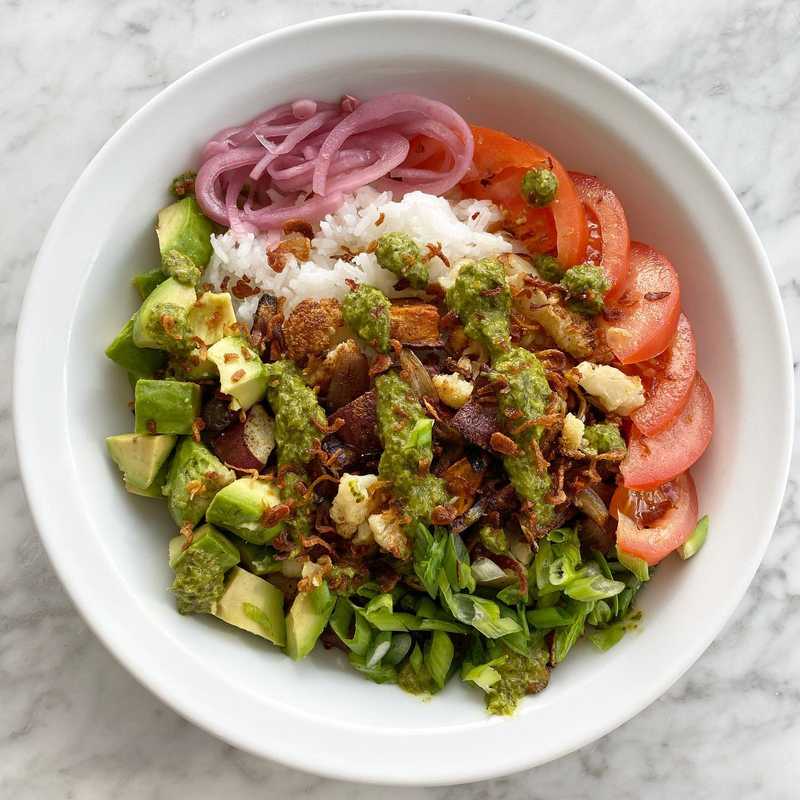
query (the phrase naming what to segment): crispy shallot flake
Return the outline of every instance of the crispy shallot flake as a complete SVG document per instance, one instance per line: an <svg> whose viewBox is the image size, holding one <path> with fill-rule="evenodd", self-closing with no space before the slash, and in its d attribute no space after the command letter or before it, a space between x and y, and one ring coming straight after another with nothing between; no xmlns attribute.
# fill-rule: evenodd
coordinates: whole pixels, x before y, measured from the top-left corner
<svg viewBox="0 0 800 800"><path fill-rule="evenodd" d="M491 434L490 441L490 448L501 455L512 456L520 454L520 449L512 439L499 431L497 431Z"/></svg>
<svg viewBox="0 0 800 800"><path fill-rule="evenodd" d="M432 524L445 526L451 524L456 517L455 508L439 505L433 509L431 516Z"/></svg>
<svg viewBox="0 0 800 800"><path fill-rule="evenodd" d="M309 500L312 498L314 490L317 486L324 482L330 482L338 485L339 481L340 480L331 475L326 474L322 474L315 478L312 482L305 493L305 499Z"/></svg>
<svg viewBox="0 0 800 800"><path fill-rule="evenodd" d="M150 419L146 421L146 428L150 434L157 434L157 425L156 420Z"/></svg>
<svg viewBox="0 0 800 800"><path fill-rule="evenodd" d="M374 377L388 370L392 365L392 360L387 354L379 354L375 359L369 369L368 373L370 377Z"/></svg>
<svg viewBox="0 0 800 800"><path fill-rule="evenodd" d="M223 464L230 469L236 472L249 476L250 478L258 480L262 477L259 473L257 469L253 468L243 468L239 466L234 465L227 462L223 461Z"/></svg>
<svg viewBox="0 0 800 800"><path fill-rule="evenodd" d="M174 317L166 313L160 316L160 322L163 329L166 334L177 341L182 341L182 335L175 330L176 323Z"/></svg>
<svg viewBox="0 0 800 800"><path fill-rule="evenodd" d="M444 424L440 414L436 407L432 403L428 397L422 397L422 403L428 414L428 415L441 424Z"/></svg>
<svg viewBox="0 0 800 800"><path fill-rule="evenodd" d="M648 292L644 294L644 299L648 301L657 301L667 297L672 293L669 291L659 291L657 292Z"/></svg>
<svg viewBox="0 0 800 800"><path fill-rule="evenodd" d="M536 439L531 439L530 446L532 452L536 461L538 471L545 472L549 467L549 462L544 458L539 443Z"/></svg>
<svg viewBox="0 0 800 800"><path fill-rule="evenodd" d="M186 485L186 489L189 495L190 500L194 500L197 495L205 493L206 485L202 480L196 479L189 481Z"/></svg>
<svg viewBox="0 0 800 800"><path fill-rule="evenodd" d="M197 352L196 356L199 364L200 361L205 361L207 358L208 347L204 340L197 336L192 336L189 341L195 345Z"/></svg>
<svg viewBox="0 0 800 800"><path fill-rule="evenodd" d="M225 353L223 359L225 363L230 363L235 362L239 360L239 356L235 353L227 352L229 353Z"/></svg>
<svg viewBox="0 0 800 800"><path fill-rule="evenodd" d="M268 528L273 526L290 515L291 511L291 506L287 503L281 503L274 506L265 508L260 519L261 526Z"/></svg>
<svg viewBox="0 0 800 800"><path fill-rule="evenodd" d="M206 425L205 421L200 417L198 417L193 420L192 425L192 437L195 442L199 443L201 440L201 432L205 429Z"/></svg>
<svg viewBox="0 0 800 800"><path fill-rule="evenodd" d="M259 289L251 285L248 278L246 277L239 278L231 290L231 293L238 299L242 300L260 293Z"/></svg>
<svg viewBox="0 0 800 800"><path fill-rule="evenodd" d="M184 541L180 550L185 551L192 544L194 535L193 530L193 525L188 522L181 526L179 531L180 535L184 537Z"/></svg>
<svg viewBox="0 0 800 800"><path fill-rule="evenodd" d="M304 549L309 550L316 546L322 547L330 553L334 553L333 548L330 543L326 541L318 535L313 535L309 536L301 536L300 541L301 545Z"/></svg>
<svg viewBox="0 0 800 800"><path fill-rule="evenodd" d="M293 219L286 222L283 227L283 233L285 234L298 233L308 239L312 239L314 234L311 224L304 220L300 219Z"/></svg>
<svg viewBox="0 0 800 800"><path fill-rule="evenodd" d="M425 262L430 261L432 258L437 257L441 260L448 269L451 267L450 261L443 252L441 242L436 242L435 244L431 243L426 244L426 248L429 252L422 258Z"/></svg>
<svg viewBox="0 0 800 800"><path fill-rule="evenodd" d="M276 273L282 272L289 263L292 257L301 263L309 260L311 252L311 235L307 236L308 230L304 229L303 231L291 230L285 236L274 248L267 253L267 265Z"/></svg>
<svg viewBox="0 0 800 800"><path fill-rule="evenodd" d="M244 369L239 369L232 374L230 378L232 383L236 383L240 381L244 377L246 373Z"/></svg>
<svg viewBox="0 0 800 800"><path fill-rule="evenodd" d="M564 421L560 414L549 414L527 420L511 430L512 435L517 436L529 429L538 426L548 428L553 428L560 427Z"/></svg>

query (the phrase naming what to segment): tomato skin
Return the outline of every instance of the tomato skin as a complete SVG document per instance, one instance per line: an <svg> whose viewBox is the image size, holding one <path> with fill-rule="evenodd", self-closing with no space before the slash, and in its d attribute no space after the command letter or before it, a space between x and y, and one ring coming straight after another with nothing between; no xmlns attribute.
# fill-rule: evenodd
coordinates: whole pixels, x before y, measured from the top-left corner
<svg viewBox="0 0 800 800"><path fill-rule="evenodd" d="M535 252L545 252L555 249L560 261L569 267L582 262L586 253L587 232L584 210L567 171L549 152L533 143L517 139L503 132L488 128L472 126L475 145L473 160L476 174L460 185L466 194L481 199L491 199L503 208L514 232L520 231L519 238ZM536 167L552 169L558 181L558 189L554 201L544 208L531 207L521 196L521 180L527 170Z"/></svg>
<svg viewBox="0 0 800 800"><path fill-rule="evenodd" d="M618 548L627 553L643 559L651 566L656 564L686 541L692 533L698 518L698 501L694 481L688 471L675 478L674 484L678 492L678 499L675 507L669 510L651 526L639 528L633 520L622 511L627 502L627 489L618 486L611 503L618 520L616 535Z"/></svg>
<svg viewBox="0 0 800 800"><path fill-rule="evenodd" d="M613 302L622 292L628 272L630 239L628 225L623 206L613 191L595 177L581 173L569 172L579 199L587 206L598 223L601 248L601 264L611 280L611 286L606 295L606 302Z"/></svg>
<svg viewBox="0 0 800 800"><path fill-rule="evenodd" d="M686 470L696 462L707 448L712 436L714 419L714 404L711 392L701 375L697 373L692 385L684 408L668 427L653 436L646 436L633 426L628 442L628 452L620 467L625 487L638 490L651 489L673 478Z"/></svg>
<svg viewBox="0 0 800 800"><path fill-rule="evenodd" d="M607 320L603 325L609 347L622 364L633 364L655 357L664 351L674 337L680 313L680 285L677 273L667 258L646 244L632 242L629 251L629 272L616 303L609 304Z"/></svg>
<svg viewBox="0 0 800 800"><path fill-rule="evenodd" d="M685 315L681 313L673 341L659 359L655 375L651 380L652 389L646 393L647 400L643 406L633 412L630 416L637 429L647 436L651 436L665 429L680 413L686 405L696 372L696 346L691 326ZM647 375L642 377L647 382Z"/></svg>

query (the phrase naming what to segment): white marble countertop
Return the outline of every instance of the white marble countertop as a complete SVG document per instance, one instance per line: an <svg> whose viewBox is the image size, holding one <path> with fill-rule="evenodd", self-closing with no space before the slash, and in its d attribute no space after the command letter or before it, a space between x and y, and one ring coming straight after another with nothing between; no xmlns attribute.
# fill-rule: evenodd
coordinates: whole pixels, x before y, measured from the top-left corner
<svg viewBox="0 0 800 800"><path fill-rule="evenodd" d="M155 699L112 659L78 616L52 572L29 515L18 474L11 429L10 380L0 381L0 504L4 545L0 570L0 796L11 798L87 798L94 800L175 797L447 798L454 789L381 790L319 779L236 751L189 724ZM426 4L323 0L228 2L221 0L71 0L67 2L0 0L0 174L4 178L0 199L0 374L10 375L17 314L27 277L41 239L69 188L104 141L147 100L187 70L234 44L275 28L317 16L386 7L422 8ZM800 352L800 158L797 151L800 126L800 6L790 0L685 0L670 3L501 1L447 0L436 8L495 18L549 35L596 58L644 89L688 130L722 170L750 214L768 250L787 309L795 352ZM795 459L783 513L765 561L733 620L711 648L667 695L611 735L557 762L509 778L457 789L467 799L499 798L798 798L800 791L800 462Z"/></svg>

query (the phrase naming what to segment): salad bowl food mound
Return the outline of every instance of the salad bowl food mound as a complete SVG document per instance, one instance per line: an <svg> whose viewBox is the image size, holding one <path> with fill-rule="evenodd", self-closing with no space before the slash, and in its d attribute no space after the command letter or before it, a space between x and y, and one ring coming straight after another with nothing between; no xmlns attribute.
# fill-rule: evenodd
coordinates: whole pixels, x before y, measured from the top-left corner
<svg viewBox="0 0 800 800"><path fill-rule="evenodd" d="M379 783L455 783L491 777L545 762L605 734L653 701L687 669L720 630L752 578L772 532L784 486L792 434L791 360L777 291L759 240L730 189L690 139L642 94L591 61L547 40L496 24L447 15L388 12L323 20L262 37L214 59L157 96L113 137L80 178L52 226L32 275L19 328L15 380L15 419L22 470L31 507L55 568L89 624L130 671L178 712L238 747L320 774ZM578 435L574 448L629 453L608 479L638 492L672 478L672 542L643 541L625 492L610 500L620 563L597 557L567 604L620 595L650 563L660 566L635 603L644 620L635 628L613 600L629 635L612 638L597 610L588 619L602 642L616 645L602 655L548 626L556 610L541 602L526 617L543 628L553 665L547 690L525 699L511 717L490 717L466 684L446 679L464 652L450 642L476 628L488 637L482 660L460 675L485 690L505 672L490 641L527 629L524 603L504 589L502 619L478 625L478 612L499 611L493 593L414 565L417 588L336 601L339 645L346 639L353 612L369 626L404 619L436 634L378 632L363 653L325 653L320 646L301 661L286 659L265 637L297 659L310 652L336 602L328 597L315 634L299 637L298 594L283 630L282 581L257 577L252 545L286 545L303 492L287 500L281 477L302 452L301 489L314 430L345 424L319 407L296 365L247 346L235 328L208 335L212 319L236 323L227 288L241 264L271 263L272 290L288 308L301 297L340 298L354 349L363 343L376 370L380 442L397 464L431 462L431 420L391 362L389 315L396 291L440 276L450 310L491 356L492 370L511 381L542 366L495 317L518 265L490 216L506 201L475 168L497 130L537 142L576 172L527 172L521 188L529 207L554 203L558 258L579 265L587 244L566 236L570 221L552 180L573 186L606 233L625 208L632 247L603 238L605 279L595 266L555 276L575 313L597 315L600 294L610 303L607 339L619 367L641 363L670 344L670 383L663 403L644 403L641 388L610 404L606 379L613 367L582 361L571 375L595 404L604 390L607 418L590 411L595 444ZM451 225L443 248L479 248L453 281L442 247L413 265L397 247L417 249L412 240L380 239L331 264L376 203L389 226L393 214ZM166 352L175 378L176 309L196 315L195 338L233 408L243 408L238 439L227 421L209 438L208 387L182 362L177 381L160 381ZM101 352L136 307L121 288L160 257L151 230L160 207L161 282L113 344L109 356L137 374L135 421L128 408L130 385ZM268 232L291 220L290 203L331 217L313 239L314 258L276 260ZM392 475L414 517L446 528L453 501L436 475L422 479L411 470ZM214 133L279 103L271 132L293 119L290 131L257 146L233 129ZM386 686L401 668L431 671L442 690L430 704ZM224 562L226 592L206 596L187 580L187 563L208 565L207 544ZM196 197L201 210L222 227L208 245L212 225L188 199L169 206L168 178L202 161ZM422 181L398 204L370 193L347 194L397 168L394 178ZM664 555L685 540L699 512L712 526L702 551L685 563ZM201 482L180 477L185 464L196 458L213 467L216 497L197 510ZM530 464L525 478L508 466L514 488L545 518L550 488L532 489ZM468 381L436 374L438 399L457 408ZM493 447L509 464L532 437L492 433ZM440 534L420 524L413 556L429 565ZM310 583L331 566L310 545L297 563ZM644 308L634 313L623 286L629 263L641 277ZM238 322L257 324L259 297L234 292ZM376 528L379 559L400 562L411 554ZM218 310L196 307L197 265L208 262L208 299ZM236 203L250 169L273 182ZM273 446L272 412L278 456L276 483L261 477ZM530 430L551 392L531 377L542 402L531 406ZM443 604L420 622L425 591ZM265 513L242 519L252 495L265 503ZM158 502L161 483L184 543ZM406 158L422 142L434 142L433 157ZM331 518L342 535L348 515L333 503ZM339 125L351 126L335 147L323 139ZM124 468L127 494L102 443L107 436L112 458ZM466 200L437 198L460 181ZM666 435L677 423L692 431L689 439ZM63 368L41 373L42 340L48 361ZM179 614L175 614L170 565L175 568ZM398 110L387 127L381 123L394 102ZM405 418L415 423L393 444ZM482 567L499 570L486 549ZM419 504L421 485L436 500ZM555 551L567 534L549 535Z"/></svg>

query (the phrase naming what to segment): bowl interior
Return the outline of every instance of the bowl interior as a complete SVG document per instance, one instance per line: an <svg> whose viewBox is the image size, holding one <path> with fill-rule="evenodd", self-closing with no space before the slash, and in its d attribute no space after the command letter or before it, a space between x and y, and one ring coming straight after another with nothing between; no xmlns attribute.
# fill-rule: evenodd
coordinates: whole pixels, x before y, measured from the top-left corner
<svg viewBox="0 0 800 800"><path fill-rule="evenodd" d="M43 330L52 335L48 350L64 364L51 383L51 421L35 427L17 420L30 499L52 558L89 621L133 672L183 713L238 745L325 774L390 782L444 782L486 777L544 761L578 746L631 716L668 687L715 636L753 575L771 531L783 483L790 425L785 336L764 256L742 211L708 163L666 117L618 79L556 45L513 30L462 18L370 15L321 22L251 43L196 71L149 104L107 146L76 187L41 254L21 325L17 401L40 379L25 361ZM487 718L480 695L455 681L431 702L423 703L393 687L375 686L350 669L340 654L320 650L298 665L262 642L212 619L179 617L170 596L165 544L175 531L163 504L126 495L102 439L132 429L127 379L101 352L136 307L130 276L159 262L153 227L171 177L189 166L208 135L278 102L301 96L335 98L344 92L367 96L394 89L414 91L449 102L468 119L539 141L570 168L597 174L615 189L626 209L633 237L663 250L680 272L683 305L695 328L700 368L716 396L717 435L695 470L702 512L711 514L712 532L703 553L689 562L666 561L640 597L644 625L605 655L584 647L553 673L551 687L526 701L512 721ZM70 495L61 510L41 508L48 479ZM34 304L59 291L44 320ZM477 762L463 755L472 751L485 754Z"/></svg>

